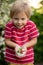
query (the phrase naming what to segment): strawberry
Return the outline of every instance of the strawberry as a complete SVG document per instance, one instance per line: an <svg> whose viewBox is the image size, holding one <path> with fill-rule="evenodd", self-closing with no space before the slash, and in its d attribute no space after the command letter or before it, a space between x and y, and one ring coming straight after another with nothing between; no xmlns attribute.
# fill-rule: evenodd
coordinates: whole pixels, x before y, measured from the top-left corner
<svg viewBox="0 0 43 65"><path fill-rule="evenodd" d="M23 51L21 49L20 53L23 54Z"/></svg>

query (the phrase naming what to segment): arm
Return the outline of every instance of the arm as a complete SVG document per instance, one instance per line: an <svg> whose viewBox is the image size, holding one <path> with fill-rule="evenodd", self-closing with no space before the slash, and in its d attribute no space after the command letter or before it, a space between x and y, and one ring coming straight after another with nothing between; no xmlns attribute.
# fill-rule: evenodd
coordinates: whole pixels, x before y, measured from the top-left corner
<svg viewBox="0 0 43 65"><path fill-rule="evenodd" d="M11 42L12 33L11 29L12 30L11 26L12 28L12 23L10 22L9 21L6 25L4 33L5 40L5 44L10 47L14 48L16 45L16 43L12 41Z"/></svg>
<svg viewBox="0 0 43 65"><path fill-rule="evenodd" d="M30 41L25 44L24 45L24 46L29 47L34 46L37 42L37 37L39 36L39 32L38 28L37 28L35 23L31 21L30 23L31 27L30 26L30 31L29 38L30 36Z"/></svg>
<svg viewBox="0 0 43 65"><path fill-rule="evenodd" d="M25 44L23 46L27 48L33 46L37 43L37 38L38 37L34 38Z"/></svg>
<svg viewBox="0 0 43 65"><path fill-rule="evenodd" d="M15 48L15 47L17 44L13 42L9 39L5 39L5 44L10 47Z"/></svg>

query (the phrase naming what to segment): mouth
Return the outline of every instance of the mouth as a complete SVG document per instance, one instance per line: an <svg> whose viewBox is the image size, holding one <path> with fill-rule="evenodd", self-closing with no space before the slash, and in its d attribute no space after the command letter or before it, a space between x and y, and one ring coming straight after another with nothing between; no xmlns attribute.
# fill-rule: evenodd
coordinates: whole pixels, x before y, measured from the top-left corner
<svg viewBox="0 0 43 65"><path fill-rule="evenodd" d="M16 25L19 27L23 26L25 25Z"/></svg>
<svg viewBox="0 0 43 65"><path fill-rule="evenodd" d="M21 28L25 25L18 25L15 27L20 28Z"/></svg>

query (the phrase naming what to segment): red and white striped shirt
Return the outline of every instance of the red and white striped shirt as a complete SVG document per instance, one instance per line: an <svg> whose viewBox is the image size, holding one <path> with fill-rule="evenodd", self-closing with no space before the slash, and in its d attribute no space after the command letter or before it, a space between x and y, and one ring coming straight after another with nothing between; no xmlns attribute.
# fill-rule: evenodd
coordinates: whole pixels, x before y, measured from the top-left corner
<svg viewBox="0 0 43 65"><path fill-rule="evenodd" d="M27 24L21 29L17 29L14 25L12 21L8 22L5 29L5 38L10 38L12 42L16 42L15 43L20 45L21 46L26 43L30 41L32 40L30 39L32 39L39 36L39 33L37 28L35 24L34 22L33 24L33 22L29 20L28 22L27 20ZM34 52L33 47L31 47L27 48L27 53L25 57L21 58L16 57L14 49L10 47L6 46L6 50L5 53L6 51L5 55L5 59L7 62L20 63L30 63L30 62L34 63Z"/></svg>

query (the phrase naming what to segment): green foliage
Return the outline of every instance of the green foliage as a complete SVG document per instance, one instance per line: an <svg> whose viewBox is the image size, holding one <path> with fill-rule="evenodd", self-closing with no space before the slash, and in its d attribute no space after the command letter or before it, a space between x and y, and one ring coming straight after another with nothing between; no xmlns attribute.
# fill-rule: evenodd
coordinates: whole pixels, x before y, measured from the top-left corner
<svg viewBox="0 0 43 65"><path fill-rule="evenodd" d="M9 64L5 61L4 57L4 53L2 52L4 52L3 48L6 46L2 44L0 47L0 65L7 65Z"/></svg>
<svg viewBox="0 0 43 65"><path fill-rule="evenodd" d="M34 12L34 14L31 18L31 20L35 22L39 30L40 36L38 38L37 44L34 48L35 54L35 63L38 63L43 62L43 14L40 14L36 12Z"/></svg>

